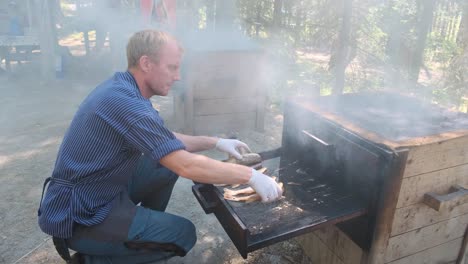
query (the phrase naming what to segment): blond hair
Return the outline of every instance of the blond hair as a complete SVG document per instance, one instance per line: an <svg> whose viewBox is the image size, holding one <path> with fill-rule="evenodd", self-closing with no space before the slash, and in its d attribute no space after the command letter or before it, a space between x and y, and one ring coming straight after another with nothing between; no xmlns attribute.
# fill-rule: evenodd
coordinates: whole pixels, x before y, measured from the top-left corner
<svg viewBox="0 0 468 264"><path fill-rule="evenodd" d="M127 56L128 68L131 68L137 66L141 57L145 55L150 57L157 61L159 60L159 53L161 48L170 41L176 41L180 49L182 50L182 48L175 38L171 35L165 32L156 30L144 30L135 33L130 39L127 45Z"/></svg>

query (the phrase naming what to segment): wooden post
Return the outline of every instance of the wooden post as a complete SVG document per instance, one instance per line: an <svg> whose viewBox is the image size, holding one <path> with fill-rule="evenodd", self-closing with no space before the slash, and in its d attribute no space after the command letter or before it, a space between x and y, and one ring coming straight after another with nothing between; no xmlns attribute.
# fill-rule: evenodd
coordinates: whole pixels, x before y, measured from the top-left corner
<svg viewBox="0 0 468 264"><path fill-rule="evenodd" d="M54 68L55 56L55 47L56 43L54 31L54 26L52 22L52 17L49 0L39 1L36 0L36 5L38 8L36 11L41 19L39 27L39 38L41 53L41 75L44 80L49 80L53 78L55 70Z"/></svg>
<svg viewBox="0 0 468 264"><path fill-rule="evenodd" d="M264 132L265 109L266 107L266 88L264 84L263 77L262 75L259 80L256 80L255 88L257 89L256 94L256 116L255 129L259 132ZM254 53L257 58L258 63L256 66L257 70L258 68L262 69L264 67L265 61L265 56L266 56L263 51L262 52Z"/></svg>
<svg viewBox="0 0 468 264"><path fill-rule="evenodd" d="M389 169L390 174L384 175L383 185L379 199L376 212L376 216L372 239L371 247L368 258L368 264L384 264L384 258L387 248L392 226L396 205L397 204L402 182L403 174L405 169L405 165L408 155L408 149L404 148L396 151L393 160Z"/></svg>
<svg viewBox="0 0 468 264"><path fill-rule="evenodd" d="M183 132L190 135L194 135L194 109L193 100L194 102L193 90L196 89L194 81L195 79L193 75L192 69L193 65L197 59L197 55L192 54L187 57L187 69L186 67L187 73L185 82L186 84L183 88L183 101L184 105L183 110L184 116L183 120L184 122L184 126Z"/></svg>
<svg viewBox="0 0 468 264"><path fill-rule="evenodd" d="M33 21L33 16L32 12L33 12L31 4L31 0L27 0L26 2L27 6L28 22L28 28L29 32L25 32L25 35L28 35L31 31L32 33Z"/></svg>

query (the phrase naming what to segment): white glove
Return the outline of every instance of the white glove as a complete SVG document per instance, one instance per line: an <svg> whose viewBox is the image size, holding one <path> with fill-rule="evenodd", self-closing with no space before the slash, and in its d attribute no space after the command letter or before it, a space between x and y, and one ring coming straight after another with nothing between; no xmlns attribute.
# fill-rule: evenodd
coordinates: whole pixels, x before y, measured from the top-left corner
<svg viewBox="0 0 468 264"><path fill-rule="evenodd" d="M252 175L248 183L260 196L263 202L271 202L281 198L282 194L282 190L275 180L268 176L261 173L254 169L252 169Z"/></svg>
<svg viewBox="0 0 468 264"><path fill-rule="evenodd" d="M240 148L244 148L250 152L251 152L250 149L247 144L238 140L232 139L219 139L216 144L216 149L220 151L225 152L233 156L237 159L242 159L242 155L238 152Z"/></svg>

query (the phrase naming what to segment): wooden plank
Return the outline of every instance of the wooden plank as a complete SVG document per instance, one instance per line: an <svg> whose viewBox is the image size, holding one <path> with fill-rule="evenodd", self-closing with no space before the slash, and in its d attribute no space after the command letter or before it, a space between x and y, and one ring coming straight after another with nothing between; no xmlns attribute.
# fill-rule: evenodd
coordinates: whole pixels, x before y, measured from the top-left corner
<svg viewBox="0 0 468 264"><path fill-rule="evenodd" d="M404 175L403 177L409 177L442 169L456 166L468 163L468 136L465 136L441 142L429 144L413 148L410 150Z"/></svg>
<svg viewBox="0 0 468 264"><path fill-rule="evenodd" d="M192 54L188 56L186 61L190 67L192 74L202 77L206 77L213 73L224 75L231 75L235 72L244 71L250 71L253 69L257 69L265 62L261 59L263 55L261 53L240 51L238 52L223 52L219 51L217 52L205 52L198 54Z"/></svg>
<svg viewBox="0 0 468 264"><path fill-rule="evenodd" d="M296 238L296 239L303 249L305 254L311 259L312 263L341 264L346 264L338 258L314 233L308 233L310 234L303 235Z"/></svg>
<svg viewBox="0 0 468 264"><path fill-rule="evenodd" d="M344 233L340 229L335 226L330 226L314 231L313 233L341 260L345 263L361 264L364 255L363 250L356 244Z"/></svg>
<svg viewBox="0 0 468 264"><path fill-rule="evenodd" d="M266 90L263 84L260 83L256 85L257 89L257 93L256 100L257 98L256 107L256 114L257 112L256 118L256 122L255 127L257 131L262 132L264 131L264 127L265 113L267 105L266 100Z"/></svg>
<svg viewBox="0 0 468 264"><path fill-rule="evenodd" d="M467 226L464 234L463 237L459 252L457 258L456 262L457 264L468 263L468 226Z"/></svg>
<svg viewBox="0 0 468 264"><path fill-rule="evenodd" d="M256 102L255 98L249 97L245 97L243 98L233 98L217 99L195 100L194 103L194 113L196 116L203 115L230 114L229 113L256 112Z"/></svg>
<svg viewBox="0 0 468 264"><path fill-rule="evenodd" d="M213 52L191 53L187 58L187 62L193 74L200 76L209 76L208 73L228 74L232 75L232 72L225 69L237 70L248 68L248 69L255 68L264 61L259 59L264 55L260 52L236 51L217 51Z"/></svg>
<svg viewBox="0 0 468 264"><path fill-rule="evenodd" d="M0 35L0 46L5 47L27 46L36 46L40 45L39 39L38 37L34 35L28 36L12 36Z"/></svg>
<svg viewBox="0 0 468 264"><path fill-rule="evenodd" d="M216 76L205 80L198 80L194 85L194 99L208 99L231 98L256 97L257 95L256 87L251 84L246 78L250 80L249 76L236 76L232 75L226 76L221 76L214 73L210 73L210 76Z"/></svg>
<svg viewBox="0 0 468 264"><path fill-rule="evenodd" d="M390 164L388 169L390 173L383 180L382 185L383 187L378 198L378 206L377 206L375 223L373 227L374 231L372 236L371 247L368 255L369 263L376 264L380 264L384 263L385 255L387 251L393 220L395 216L395 210L402 184L402 178L408 153L408 149L400 149L395 154L395 159Z"/></svg>
<svg viewBox="0 0 468 264"><path fill-rule="evenodd" d="M264 118L265 92L263 91L261 70L264 63L262 59L264 53L257 51L231 51L204 52L192 52L188 55L186 69L190 69L187 74L188 76L185 86L187 90L185 98L185 127L184 132L191 134L197 134L214 131L220 131L214 125L208 124L209 127L202 127L196 123L194 115L222 114L227 113L248 112L252 111L255 126L250 126L250 120L248 126L243 128L241 124L236 125L233 129L256 129L261 131L264 126ZM225 99L230 100L224 105L219 101L197 104L203 100L208 99ZM249 98L245 105L236 104L235 101L240 102L242 98ZM201 128L196 132L195 126Z"/></svg>
<svg viewBox="0 0 468 264"><path fill-rule="evenodd" d="M179 119L183 119L184 123L184 133L191 135L194 135L194 109L193 102L194 104L193 94L193 90L194 88L192 84L193 80L193 76L191 74L187 74L187 79L184 91L183 92L184 107L183 109L184 113L184 117ZM176 112L179 109L175 109Z"/></svg>
<svg viewBox="0 0 468 264"><path fill-rule="evenodd" d="M194 133L197 135L213 135L213 133L223 132L227 133L232 132L248 129L253 129L255 125L255 112L245 112L247 113L225 114L216 115L194 116Z"/></svg>
<svg viewBox="0 0 468 264"><path fill-rule="evenodd" d="M204 58L190 58L197 64L192 64L190 67L193 78L193 84L196 88L194 90L194 99L209 99L252 96L254 97L259 95L258 90L260 85L262 62L259 55L251 55L255 53L240 53L220 52L215 56L207 56Z"/></svg>
<svg viewBox="0 0 468 264"><path fill-rule="evenodd" d="M389 262L389 264L421 264L444 263L449 263L455 261L462 242L462 238L459 238L437 246L397 260L395 261Z"/></svg>
<svg viewBox="0 0 468 264"><path fill-rule="evenodd" d="M458 184L466 188L468 185L468 164L464 164L458 166L437 171L403 179L402 185L398 199L397 208L400 208L422 202L424 198L424 194L429 192L446 193L449 191L451 186Z"/></svg>
<svg viewBox="0 0 468 264"><path fill-rule="evenodd" d="M440 222L433 225L418 229L399 235L392 237L389 239L387 251L384 258L386 263L387 262L393 261L436 246L450 241L462 237L466 226L468 223L468 214L459 216L446 221Z"/></svg>
<svg viewBox="0 0 468 264"><path fill-rule="evenodd" d="M396 210L395 215L394 221L392 225L392 229L391 236L394 236L400 234L423 227L468 213L468 203L461 204L438 211L434 210L423 203L418 203L406 207L400 208Z"/></svg>
<svg viewBox="0 0 468 264"><path fill-rule="evenodd" d="M423 202L427 205L435 210L440 211L445 208L449 208L459 204L468 203L468 190L463 187L458 185L453 185L448 193L443 194L439 194L434 192L425 193Z"/></svg>

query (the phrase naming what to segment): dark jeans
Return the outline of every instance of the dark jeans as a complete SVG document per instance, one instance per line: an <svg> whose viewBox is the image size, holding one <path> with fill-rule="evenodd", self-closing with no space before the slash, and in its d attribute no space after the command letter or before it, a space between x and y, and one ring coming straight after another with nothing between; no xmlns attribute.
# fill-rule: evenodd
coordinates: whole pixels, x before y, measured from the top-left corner
<svg viewBox="0 0 468 264"><path fill-rule="evenodd" d="M136 206L136 213L130 226L126 241L106 241L89 238L72 239L68 241L70 248L84 254L86 263L126 263L149 263L174 256L174 252L166 252L162 250L148 249L131 249L125 246L124 242L155 242L161 244L172 244L187 252L193 247L196 241L196 235L195 228L192 222L184 218L164 212L169 201L174 186L178 178L176 174L166 168L162 167L157 168L152 160L142 156L139 162L136 174L132 178L129 183L129 194L132 201L136 204L141 203L141 206Z"/></svg>

